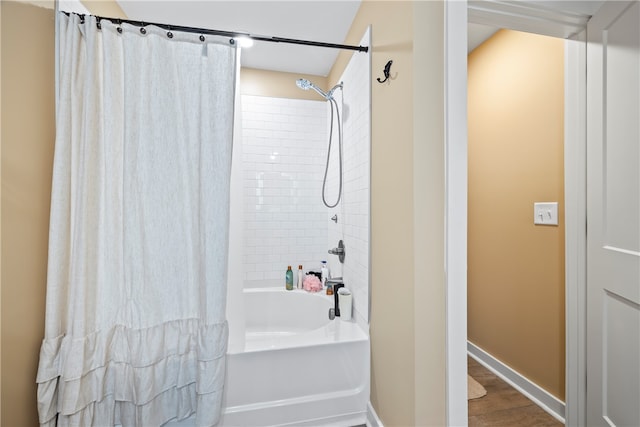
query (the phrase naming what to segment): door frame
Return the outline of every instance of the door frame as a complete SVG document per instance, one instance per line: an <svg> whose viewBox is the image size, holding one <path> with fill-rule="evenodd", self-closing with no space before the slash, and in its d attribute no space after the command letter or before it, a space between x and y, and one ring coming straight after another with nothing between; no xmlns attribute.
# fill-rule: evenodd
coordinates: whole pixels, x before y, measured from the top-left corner
<svg viewBox="0 0 640 427"><path fill-rule="evenodd" d="M589 16L568 14L538 8L527 2L512 3L488 1L446 0L445 7L445 168L446 173L445 214L446 220L445 239L447 366L446 377L447 425L468 425L466 378L467 336L467 120L467 29L468 21L563 38L565 42L565 141L564 145L565 205L565 329L566 339L565 372L565 426L584 426L586 408L586 155L586 26Z"/></svg>

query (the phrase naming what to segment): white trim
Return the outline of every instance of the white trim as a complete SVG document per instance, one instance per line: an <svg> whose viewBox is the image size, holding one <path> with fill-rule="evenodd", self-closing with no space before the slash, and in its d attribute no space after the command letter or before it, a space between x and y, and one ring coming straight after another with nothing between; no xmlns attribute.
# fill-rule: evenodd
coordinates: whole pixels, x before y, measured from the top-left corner
<svg viewBox="0 0 640 427"><path fill-rule="evenodd" d="M446 352L447 356L446 373L446 418L448 426L466 426L468 422L466 343L467 339L467 159L467 1L449 0L445 2L445 251L446 313Z"/></svg>
<svg viewBox="0 0 640 427"><path fill-rule="evenodd" d="M366 426L369 427L384 427L384 426L382 422L378 416L370 401L369 401L367 405L367 415Z"/></svg>
<svg viewBox="0 0 640 427"><path fill-rule="evenodd" d="M531 1L489 1L485 0L477 1L471 0L469 4L469 22L529 32L562 38L569 38L579 33L585 29L590 16L585 14L562 11L545 7L541 2Z"/></svg>
<svg viewBox="0 0 640 427"><path fill-rule="evenodd" d="M566 325L566 385L565 389L566 409L565 417L567 426L584 426L586 411L586 244L586 32L582 31L575 40L566 40L565 45L565 143L564 164L565 186L565 309Z"/></svg>
<svg viewBox="0 0 640 427"><path fill-rule="evenodd" d="M560 400L524 376L491 355L468 341L468 353L474 359L535 403L537 405L558 420L564 423L565 408L565 404Z"/></svg>

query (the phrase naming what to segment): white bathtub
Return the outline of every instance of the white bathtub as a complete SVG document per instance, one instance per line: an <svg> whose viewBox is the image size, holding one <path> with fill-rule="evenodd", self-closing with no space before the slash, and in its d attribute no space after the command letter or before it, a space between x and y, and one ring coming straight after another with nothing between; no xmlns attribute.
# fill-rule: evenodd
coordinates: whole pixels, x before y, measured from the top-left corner
<svg viewBox="0 0 640 427"><path fill-rule="evenodd" d="M244 350L228 353L223 416L219 425L224 426L326 425L351 426L365 423L367 404L369 400L369 383L370 363L368 334L353 321L329 320L328 311L333 305L333 296L311 294L301 290L288 291L279 288L245 290L243 294L245 318L245 337Z"/></svg>
<svg viewBox="0 0 640 427"><path fill-rule="evenodd" d="M233 307L244 312L244 325L238 329L246 331L240 339L231 334L227 359L227 369L223 405L223 414L218 426L353 426L365 424L369 390L370 359L368 334L353 321L329 320L328 311L333 305L333 296L309 293L300 290L288 291L278 288L244 290L242 307ZM194 427L195 421L193 416L185 420L168 422L164 427Z"/></svg>

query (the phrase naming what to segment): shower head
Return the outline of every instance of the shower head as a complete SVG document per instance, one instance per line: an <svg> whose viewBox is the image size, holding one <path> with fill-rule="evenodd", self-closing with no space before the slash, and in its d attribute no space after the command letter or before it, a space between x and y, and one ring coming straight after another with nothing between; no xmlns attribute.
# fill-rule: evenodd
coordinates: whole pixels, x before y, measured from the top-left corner
<svg viewBox="0 0 640 427"><path fill-rule="evenodd" d="M305 90L307 90L313 86L313 85L309 80L300 78L296 82L297 86L302 89Z"/></svg>
<svg viewBox="0 0 640 427"><path fill-rule="evenodd" d="M332 97L326 93L314 84L308 80L306 79L298 79L296 82L297 86L302 89L305 90L313 89L323 97L328 100Z"/></svg>

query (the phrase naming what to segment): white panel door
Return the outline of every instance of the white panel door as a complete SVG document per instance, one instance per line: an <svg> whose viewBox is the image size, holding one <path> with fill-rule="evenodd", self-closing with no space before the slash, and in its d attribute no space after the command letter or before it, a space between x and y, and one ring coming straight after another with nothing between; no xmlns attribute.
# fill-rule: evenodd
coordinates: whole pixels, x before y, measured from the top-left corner
<svg viewBox="0 0 640 427"><path fill-rule="evenodd" d="M587 311L587 426L615 426L640 427L640 135L640 3L636 2L607 1L588 23L587 68Z"/></svg>

